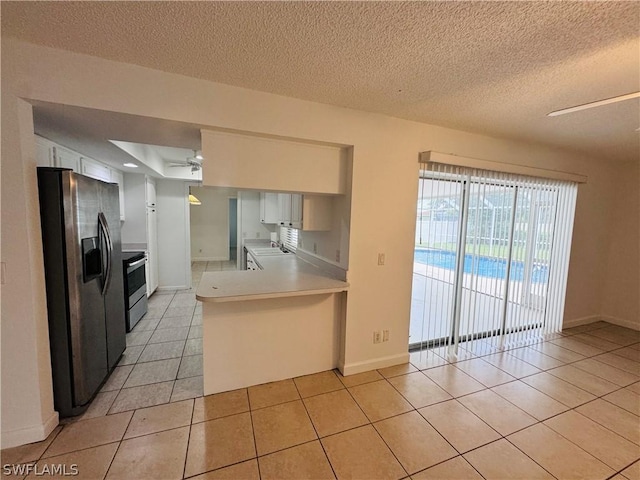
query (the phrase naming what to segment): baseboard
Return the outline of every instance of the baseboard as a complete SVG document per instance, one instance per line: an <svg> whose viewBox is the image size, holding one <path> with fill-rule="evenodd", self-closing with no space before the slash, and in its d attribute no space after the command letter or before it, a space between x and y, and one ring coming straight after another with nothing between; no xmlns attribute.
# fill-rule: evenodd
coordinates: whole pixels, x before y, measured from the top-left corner
<svg viewBox="0 0 640 480"><path fill-rule="evenodd" d="M397 365L407 363L409 362L409 352L400 354L384 357L362 362L358 362L349 364L345 364L341 363L338 367L341 372L344 376L352 375L378 369Z"/></svg>
<svg viewBox="0 0 640 480"><path fill-rule="evenodd" d="M563 329L568 328L576 327L578 326L590 324L602 320L602 317L599 315L590 315L592 316L583 317L575 319L569 320L565 320L562 325Z"/></svg>
<svg viewBox="0 0 640 480"><path fill-rule="evenodd" d="M157 287L156 290L159 291L163 291L182 290L187 290L190 288L184 285L180 285L182 286L169 286Z"/></svg>
<svg viewBox="0 0 640 480"><path fill-rule="evenodd" d="M600 318L602 320L615 325L631 329L638 331L640 331L640 325L638 322L634 322L605 315L601 315Z"/></svg>
<svg viewBox="0 0 640 480"><path fill-rule="evenodd" d="M640 323L622 319L615 317L604 315L592 315L586 317L565 321L563 324L563 328L569 328L594 323L598 321L603 321L619 326L635 330L640 332Z"/></svg>
<svg viewBox="0 0 640 480"><path fill-rule="evenodd" d="M230 260L229 256L225 256L227 257L193 257L191 258L191 262L195 262L214 261L228 261Z"/></svg>
<svg viewBox="0 0 640 480"><path fill-rule="evenodd" d="M47 438L50 433L54 430L59 423L58 411L54 411L44 424L35 425L25 428L7 431L3 431L1 437L1 448L3 449L27 444L41 441Z"/></svg>

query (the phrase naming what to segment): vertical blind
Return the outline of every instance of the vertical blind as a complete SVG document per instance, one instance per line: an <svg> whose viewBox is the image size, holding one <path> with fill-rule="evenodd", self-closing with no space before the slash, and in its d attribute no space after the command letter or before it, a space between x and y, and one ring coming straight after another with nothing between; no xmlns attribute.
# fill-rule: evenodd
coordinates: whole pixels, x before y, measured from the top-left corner
<svg viewBox="0 0 640 480"><path fill-rule="evenodd" d="M561 330L577 188L574 182L533 177L433 163L421 166L416 234L410 344L414 348L447 347L447 355L458 355L460 345L464 350L492 349L526 343L543 335Z"/></svg>

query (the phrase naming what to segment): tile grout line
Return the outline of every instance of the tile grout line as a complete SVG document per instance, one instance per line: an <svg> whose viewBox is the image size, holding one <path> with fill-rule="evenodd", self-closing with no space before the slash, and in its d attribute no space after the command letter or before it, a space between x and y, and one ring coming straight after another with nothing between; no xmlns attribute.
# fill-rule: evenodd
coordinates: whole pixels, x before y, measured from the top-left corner
<svg viewBox="0 0 640 480"><path fill-rule="evenodd" d="M194 398L192 406L191 415L189 425L189 432L187 438L187 447L185 451L184 464L183 462L182 476L183 480L186 476L186 467L189 456L189 447L191 443L191 435L192 431L193 419L195 411L195 404L196 402Z"/></svg>
<svg viewBox="0 0 640 480"><path fill-rule="evenodd" d="M257 446L257 441L255 436L255 432L253 418L253 411L251 408L251 404L249 394L249 390L247 387L245 390L247 405L249 409L248 413L250 421L254 449L255 455L255 459L258 471L258 476L261 480L262 477L260 469L260 465Z"/></svg>
<svg viewBox="0 0 640 480"><path fill-rule="evenodd" d="M123 431L122 435L119 441L118 440L118 445L114 454L109 463L109 465L104 474L103 479L107 477L109 471L112 467L116 457L121 447L124 440L123 439L126 432L131 424L134 414L135 416L135 411L131 413L131 416L128 423L126 427Z"/></svg>
<svg viewBox="0 0 640 480"><path fill-rule="evenodd" d="M293 383L299 396L304 409L308 419L311 424L316 436L316 439L311 441L317 441L321 447L326 460L330 467L334 476L334 478L338 479L338 476L333 465L330 460L325 448L324 444L322 443L321 438L313 421L310 415L306 404L304 401L304 399L300 393L298 386L294 377ZM337 375L333 374L337 379ZM324 392L327 393L332 393L330 392ZM311 397L306 398L312 398Z"/></svg>

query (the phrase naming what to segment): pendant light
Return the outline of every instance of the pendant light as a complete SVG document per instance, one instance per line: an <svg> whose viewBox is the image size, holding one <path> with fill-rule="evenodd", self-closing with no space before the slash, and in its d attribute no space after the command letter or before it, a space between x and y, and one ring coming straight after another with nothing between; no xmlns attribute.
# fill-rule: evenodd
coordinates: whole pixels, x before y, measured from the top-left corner
<svg viewBox="0 0 640 480"><path fill-rule="evenodd" d="M190 206L191 205L201 205L201 201L194 195L191 192L191 187L189 187L189 193L188 198Z"/></svg>

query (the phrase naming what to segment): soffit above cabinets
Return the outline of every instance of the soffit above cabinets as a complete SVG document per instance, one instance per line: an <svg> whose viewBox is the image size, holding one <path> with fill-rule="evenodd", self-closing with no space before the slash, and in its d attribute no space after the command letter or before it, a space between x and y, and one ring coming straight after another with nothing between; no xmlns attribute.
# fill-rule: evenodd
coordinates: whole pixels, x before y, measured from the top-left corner
<svg viewBox="0 0 640 480"><path fill-rule="evenodd" d="M213 159L215 167L208 169L206 163L203 169L203 184L208 186L229 187L252 190L330 194L344 194L348 188L346 184L348 161L344 148L255 136L202 130L202 151L205 159Z"/></svg>

